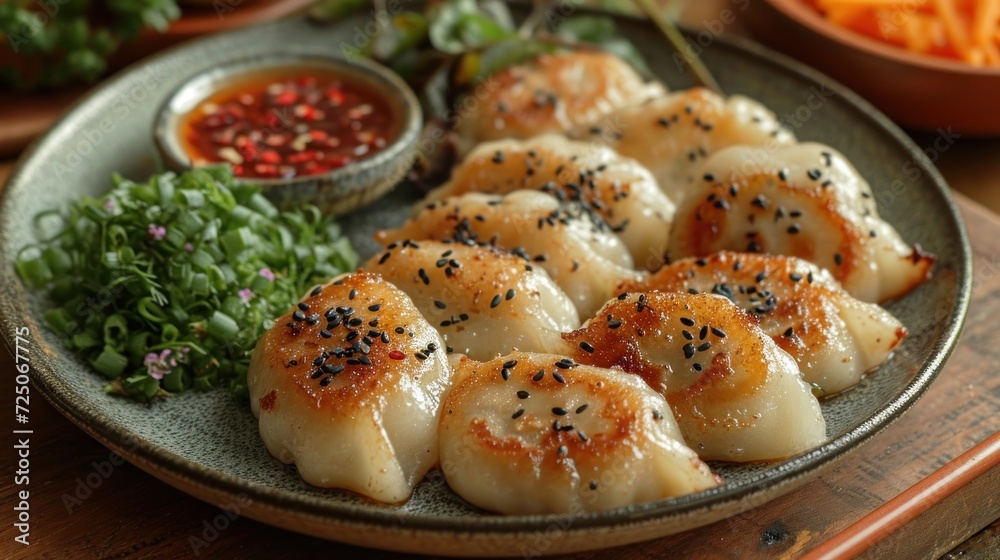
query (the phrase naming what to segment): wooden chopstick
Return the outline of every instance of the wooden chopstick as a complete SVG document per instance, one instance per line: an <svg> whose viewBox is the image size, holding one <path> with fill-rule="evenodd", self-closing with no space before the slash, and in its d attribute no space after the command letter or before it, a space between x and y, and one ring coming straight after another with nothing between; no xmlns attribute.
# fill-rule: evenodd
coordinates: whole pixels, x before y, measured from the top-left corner
<svg viewBox="0 0 1000 560"><path fill-rule="evenodd" d="M885 557L937 557L1000 517L1000 432L997 432L905 491L898 495L803 556L802 560L829 560L862 556Z"/></svg>

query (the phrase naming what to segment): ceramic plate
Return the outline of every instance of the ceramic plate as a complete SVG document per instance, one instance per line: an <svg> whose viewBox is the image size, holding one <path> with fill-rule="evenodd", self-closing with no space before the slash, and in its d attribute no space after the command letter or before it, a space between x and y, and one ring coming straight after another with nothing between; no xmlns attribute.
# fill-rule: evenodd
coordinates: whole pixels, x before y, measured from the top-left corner
<svg viewBox="0 0 1000 560"><path fill-rule="evenodd" d="M877 434L915 402L939 372L955 344L968 305L971 270L970 248L947 186L921 150L867 103L820 75L755 46L716 40L701 54L727 93L746 94L767 104L803 140L823 141L842 151L871 183L884 216L911 242L917 242L940 257L932 280L888 307L912 332L891 360L852 391L822 403L830 438L825 446L782 462L751 465L713 465L727 482L719 488L674 499L586 515L498 516L470 507L449 491L440 476L430 475L404 506L378 506L345 492L323 490L305 485L292 468L277 463L265 450L248 406L233 402L224 392L189 393L147 406L103 394L103 380L66 350L39 320L45 302L32 296L13 273L15 253L32 239L32 215L83 195L105 192L113 171L141 180L155 171L152 129L155 109L184 79L231 58L278 51L310 53L332 51L363 36L366 20L360 15L331 26L319 26L299 18L209 38L164 53L113 78L82 101L26 154L4 193L0 213L0 325L11 347L16 326L29 325L33 341L32 363L34 384L60 411L94 437L155 476L195 496L220 505L238 504L242 514L279 527L358 545L427 553L477 555L529 555L599 548L654 538L712 522L761 504L811 479L823 468ZM369 234L377 228L399 224L413 195L404 185L376 208L350 216L346 226L364 259L375 250ZM621 29L643 51L657 75L675 89L692 85L669 56L670 49L648 23L622 18Z"/></svg>

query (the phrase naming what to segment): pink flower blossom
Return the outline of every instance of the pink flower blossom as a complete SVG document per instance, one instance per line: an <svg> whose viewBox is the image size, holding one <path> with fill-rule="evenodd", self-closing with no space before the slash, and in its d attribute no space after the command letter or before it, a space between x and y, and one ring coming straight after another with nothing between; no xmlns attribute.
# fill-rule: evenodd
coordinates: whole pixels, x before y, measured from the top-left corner
<svg viewBox="0 0 1000 560"><path fill-rule="evenodd" d="M263 268L259 271L259 275L265 278L270 281L274 281L275 277L274 273L268 268Z"/></svg>
<svg viewBox="0 0 1000 560"><path fill-rule="evenodd" d="M110 199L106 201L105 200L103 207L107 210L114 210L116 207L115 201Z"/></svg>
<svg viewBox="0 0 1000 560"><path fill-rule="evenodd" d="M187 242L189 243L185 243L183 247L186 251L190 253L194 251L194 247L191 243Z"/></svg>
<svg viewBox="0 0 1000 560"><path fill-rule="evenodd" d="M148 374L155 379L159 380L172 371L178 364L177 360L171 357L172 351L169 349L164 349L159 355L154 352L150 353L145 357L144 364L147 368Z"/></svg>
<svg viewBox="0 0 1000 560"><path fill-rule="evenodd" d="M256 295L248 288L243 289L239 290L238 294L245 304L249 304L250 300Z"/></svg>
<svg viewBox="0 0 1000 560"><path fill-rule="evenodd" d="M167 232L166 228L163 226L159 226L151 223L148 227L148 231L149 235L154 241L158 241L162 240L165 236Z"/></svg>

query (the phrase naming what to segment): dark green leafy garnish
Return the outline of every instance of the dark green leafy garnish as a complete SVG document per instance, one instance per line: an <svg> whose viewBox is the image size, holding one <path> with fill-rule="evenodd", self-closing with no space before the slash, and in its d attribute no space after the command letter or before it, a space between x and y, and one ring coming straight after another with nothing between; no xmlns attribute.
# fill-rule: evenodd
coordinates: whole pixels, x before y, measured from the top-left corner
<svg viewBox="0 0 1000 560"><path fill-rule="evenodd" d="M204 390L223 385L239 398L247 395L246 374L251 352L261 334L271 327L272 319L286 313L310 287L356 266L356 255L337 225L312 206L293 212L281 212L264 197L257 186L234 183L228 166L155 176L146 183L135 183L115 176L113 189L99 198L85 197L71 204L65 214L54 211L41 214L35 219L40 243L23 248L16 262L19 275L29 286L47 291L56 306L45 313L43 318L70 347L110 381L105 390L144 401L193 388Z"/></svg>
<svg viewBox="0 0 1000 560"><path fill-rule="evenodd" d="M126 42L133 39L146 27L162 32L181 14L175 0L3 0L0 4L0 58L9 63L0 67L0 84L21 89L56 87L79 81L94 82L107 71L107 59Z"/></svg>

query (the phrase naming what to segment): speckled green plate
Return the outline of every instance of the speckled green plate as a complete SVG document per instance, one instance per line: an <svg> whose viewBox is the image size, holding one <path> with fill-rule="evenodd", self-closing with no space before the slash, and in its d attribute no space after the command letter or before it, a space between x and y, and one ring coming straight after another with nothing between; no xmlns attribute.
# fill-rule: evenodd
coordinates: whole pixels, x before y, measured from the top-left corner
<svg viewBox="0 0 1000 560"><path fill-rule="evenodd" d="M342 42L352 43L366 22L359 16L327 28L296 19L205 39L160 55L112 79L83 100L26 154L5 192L0 209L0 327L10 346L17 325L29 325L38 348L32 352L33 383L60 411L94 437L155 476L195 496L220 505L238 504L243 515L292 530L360 545L426 553L476 555L530 555L606 547L653 538L699 526L747 510L791 490L878 433L912 405L941 370L958 337L969 300L971 269L970 249L956 208L941 177L918 147L867 103L820 75L758 47L715 40L702 56L727 92L750 95L774 109L801 139L823 141L844 152L870 181L885 217L909 240L940 256L933 280L888 307L912 332L891 360L852 391L823 403L830 441L822 447L779 463L741 466L715 465L727 482L719 488L674 499L587 515L499 516L477 511L452 494L439 476L429 476L406 505L377 506L348 493L311 488L266 453L248 407L238 405L222 392L187 394L148 406L107 396L101 392L103 380L66 350L38 319L45 303L34 298L15 276L13 263L17 250L32 240L31 216L86 193L95 195L107 189L112 171L142 179L154 171L151 128L156 107L186 78L234 56L277 51L323 52L338 49ZM657 74L675 89L692 85L672 61L666 44L648 23L622 19L622 29L644 53ZM400 222L411 197L403 188L373 209L351 217L349 229L363 256L375 250L368 236L375 228Z"/></svg>

